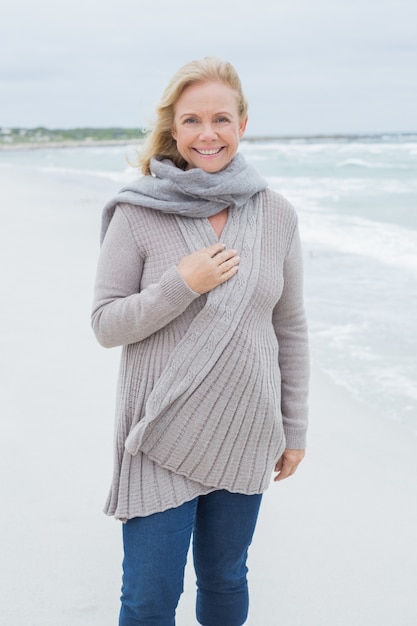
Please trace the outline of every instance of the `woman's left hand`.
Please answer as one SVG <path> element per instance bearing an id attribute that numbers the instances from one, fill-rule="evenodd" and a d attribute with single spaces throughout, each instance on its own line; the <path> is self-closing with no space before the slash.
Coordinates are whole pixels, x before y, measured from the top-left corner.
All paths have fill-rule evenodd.
<path id="1" fill-rule="evenodd" d="M 274 471 L 279 473 L 275 476 L 274 481 L 275 482 L 282 480 L 294 474 L 299 464 L 305 456 L 305 450 L 301 449 L 286 449 L 281 457 L 276 464 Z"/>

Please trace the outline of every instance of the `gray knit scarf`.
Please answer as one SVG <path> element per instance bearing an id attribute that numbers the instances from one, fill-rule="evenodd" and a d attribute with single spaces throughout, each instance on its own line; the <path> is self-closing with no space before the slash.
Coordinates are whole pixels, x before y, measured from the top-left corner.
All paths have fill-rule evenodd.
<path id="1" fill-rule="evenodd" d="M 144 415 L 136 415 L 125 444 L 127 451 L 133 456 L 140 450 L 161 466 L 195 480 L 202 481 L 189 453 L 205 455 L 209 436 L 212 453 L 223 445 L 223 438 L 213 433 L 209 435 L 210 411 L 204 409 L 207 398 L 207 389 L 216 387 L 216 363 L 227 358 L 228 352 L 236 353 L 233 337 L 242 317 L 251 305 L 251 299 L 259 279 L 261 252 L 262 210 L 261 193 L 268 185 L 238 153 L 229 166 L 223 171 L 210 174 L 198 169 L 182 171 L 169 161 L 156 159 L 152 161 L 152 176 L 147 176 L 125 189 L 105 207 L 103 219 L 103 236 L 117 203 L 123 202 L 150 207 L 164 212 L 177 214 L 178 224 L 191 252 L 206 247 L 217 240 L 206 218 L 229 206 L 228 220 L 222 234 L 222 240 L 228 247 L 237 249 L 241 259 L 237 275 L 208 293 L 206 303 L 168 359 L 167 365 L 155 385 L 147 401 Z M 244 419 L 245 406 L 235 412 L 238 419 Z M 234 366 L 232 357 L 226 368 Z M 228 400 L 219 400 L 219 405 Z"/>
<path id="2" fill-rule="evenodd" d="M 150 167 L 152 175 L 142 177 L 120 190 L 119 194 L 105 206 L 103 214 L 101 234 L 102 242 L 117 204 L 126 203 L 154 209 L 163 212 L 197 218 L 206 218 L 216 214 L 226 207 L 234 207 L 241 208 L 251 196 L 267 187 L 267 183 L 251 165 L 247 164 L 243 156 L 238 152 L 227 168 L 219 172 L 213 173 L 208 173 L 198 168 L 194 168 L 185 171 L 179 168 L 169 159 L 157 157 L 152 159 Z"/>

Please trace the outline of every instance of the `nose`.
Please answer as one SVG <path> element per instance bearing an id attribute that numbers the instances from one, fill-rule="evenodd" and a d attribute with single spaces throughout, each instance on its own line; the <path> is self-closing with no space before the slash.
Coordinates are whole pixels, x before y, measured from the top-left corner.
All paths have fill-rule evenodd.
<path id="1" fill-rule="evenodd" d="M 211 123 L 207 123 L 203 124 L 200 130 L 200 139 L 206 141 L 213 141 L 217 139 L 217 133 L 214 127 Z"/>

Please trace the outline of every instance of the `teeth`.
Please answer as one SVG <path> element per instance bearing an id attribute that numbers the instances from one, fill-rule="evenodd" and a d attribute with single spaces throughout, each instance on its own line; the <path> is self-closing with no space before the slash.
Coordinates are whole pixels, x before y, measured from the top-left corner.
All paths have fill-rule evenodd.
<path id="1" fill-rule="evenodd" d="M 219 152 L 220 152 L 221 148 L 216 148 L 218 149 L 206 150 L 197 150 L 200 154 L 205 155 L 213 155 Z"/>

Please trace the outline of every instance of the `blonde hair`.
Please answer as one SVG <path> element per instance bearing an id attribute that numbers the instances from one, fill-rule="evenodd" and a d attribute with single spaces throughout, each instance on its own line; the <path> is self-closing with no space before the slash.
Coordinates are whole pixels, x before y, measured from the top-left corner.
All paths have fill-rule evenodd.
<path id="1" fill-rule="evenodd" d="M 172 135 L 175 111 L 175 106 L 184 90 L 190 85 L 210 81 L 219 81 L 229 86 L 235 91 L 237 96 L 239 117 L 242 121 L 247 115 L 248 104 L 243 92 L 240 78 L 231 63 L 214 57 L 206 57 L 201 60 L 195 60 L 186 64 L 177 71 L 168 84 L 156 109 L 157 117 L 154 127 L 147 137 L 142 151 L 139 156 L 139 165 L 143 174 L 150 174 L 150 160 L 156 156 L 162 156 L 170 159 L 179 167 L 184 169 L 187 164 L 178 151 L 176 143 Z"/>

